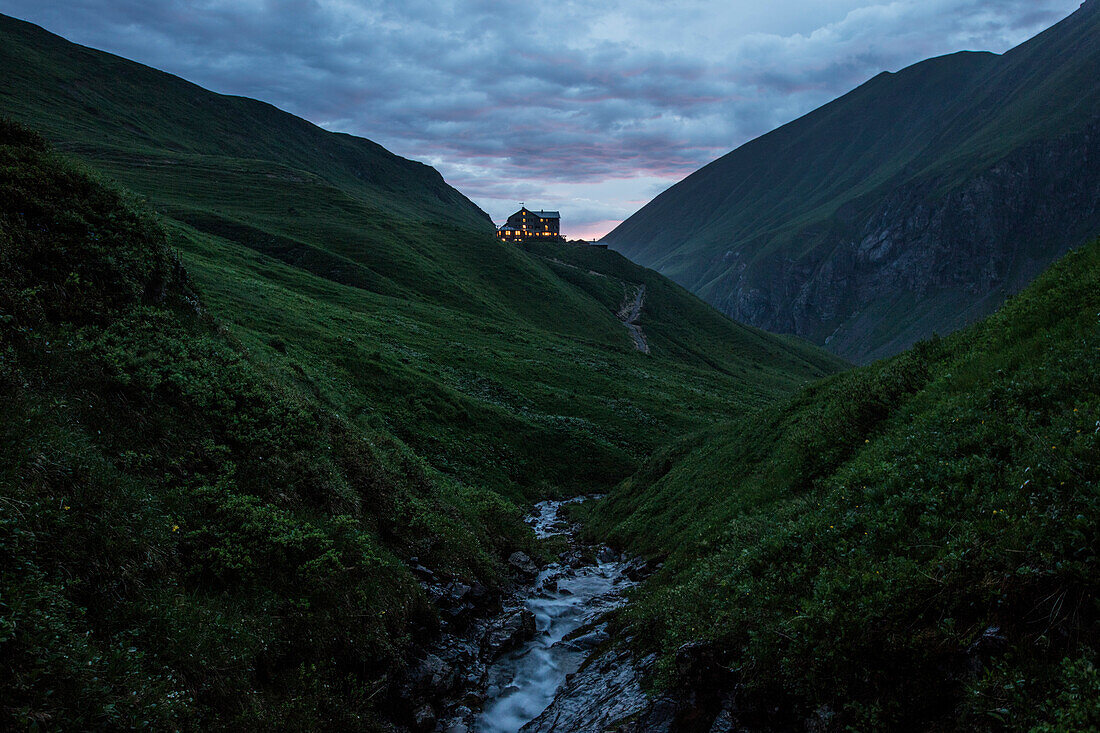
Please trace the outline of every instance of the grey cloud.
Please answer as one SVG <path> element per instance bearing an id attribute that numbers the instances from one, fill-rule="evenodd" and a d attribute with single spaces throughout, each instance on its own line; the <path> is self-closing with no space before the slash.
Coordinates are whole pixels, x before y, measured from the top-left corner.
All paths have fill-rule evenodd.
<path id="1" fill-rule="evenodd" d="M 751 0 L 692 0 L 673 4 L 652 0 L 563 1 L 550 5 L 490 0 L 59 0 L 0 0 L 0 11 L 31 20 L 76 41 L 109 50 L 183 76 L 217 91 L 258 97 L 328 127 L 368 136 L 402 155 L 429 161 L 500 220 L 517 197 L 567 211 L 572 200 L 578 224 L 621 218 L 629 195 L 600 203 L 571 194 L 577 187 L 600 188 L 601 182 L 637 179 L 637 198 L 650 196 L 656 179 L 670 183 L 748 139 L 804 113 L 884 70 L 894 70 L 928 56 L 969 48 L 1002 51 L 1077 8 L 1078 0 L 793 0 L 774 7 Z"/>

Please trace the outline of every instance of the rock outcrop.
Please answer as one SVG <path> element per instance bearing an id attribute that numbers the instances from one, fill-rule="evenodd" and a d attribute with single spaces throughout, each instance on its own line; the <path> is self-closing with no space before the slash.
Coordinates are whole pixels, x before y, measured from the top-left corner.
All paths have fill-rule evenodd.
<path id="1" fill-rule="evenodd" d="M 943 179 L 918 180 L 899 187 L 864 211 L 839 211 L 832 227 L 803 233 L 811 248 L 797 260 L 779 254 L 750 263 L 739 263 L 735 254 L 724 278 L 713 285 L 717 306 L 734 318 L 776 332 L 797 333 L 861 364 L 896 353 L 937 332 L 943 335 L 989 314 L 1060 256 L 1100 231 L 1100 123 L 1099 119 L 1083 132 L 1027 146 L 945 193 Z"/>

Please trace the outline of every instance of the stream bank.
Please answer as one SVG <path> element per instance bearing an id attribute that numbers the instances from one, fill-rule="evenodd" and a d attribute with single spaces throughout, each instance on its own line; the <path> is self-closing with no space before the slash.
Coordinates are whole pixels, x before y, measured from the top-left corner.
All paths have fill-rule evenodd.
<path id="1" fill-rule="evenodd" d="M 488 669 L 488 699 L 472 730 L 478 733 L 513 733 L 524 729 L 553 703 L 565 684 L 597 646 L 610 639 L 603 625 L 593 623 L 624 601 L 623 593 L 635 583 L 626 574 L 628 562 L 607 548 L 595 548 L 595 562 L 585 563 L 584 553 L 572 548 L 556 562 L 541 570 L 522 601 L 523 609 L 532 614 L 535 622 L 535 633 L 527 642 L 498 658 Z M 531 521 L 538 537 L 566 536 L 573 546 L 574 529 L 562 516 L 563 502 L 548 501 L 538 504 Z"/>
<path id="2" fill-rule="evenodd" d="M 540 502 L 527 520 L 538 538 L 562 537 L 564 548 L 555 561 L 541 568 L 524 553 L 516 552 L 507 560 L 518 581 L 509 593 L 494 597 L 482 588 L 437 579 L 430 570 L 413 565 L 441 614 L 444 632 L 404 676 L 394 692 L 410 730 L 420 733 L 517 733 L 521 731 L 593 731 L 641 711 L 649 702 L 640 685 L 641 673 L 626 651 L 603 652 L 610 638 L 601 617 L 624 602 L 626 592 L 652 570 L 645 562 L 620 555 L 605 546 L 584 545 L 576 539 L 577 527 L 566 519 L 564 507 L 585 498 Z"/>

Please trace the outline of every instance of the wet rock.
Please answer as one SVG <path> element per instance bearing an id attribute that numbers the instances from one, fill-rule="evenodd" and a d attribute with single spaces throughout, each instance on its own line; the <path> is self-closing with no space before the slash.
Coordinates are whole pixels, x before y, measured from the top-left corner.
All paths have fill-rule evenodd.
<path id="1" fill-rule="evenodd" d="M 654 701 L 645 710 L 643 714 L 630 725 L 624 728 L 624 733 L 668 733 L 673 730 L 679 709 L 679 704 L 677 700 L 667 695 Z"/>
<path id="2" fill-rule="evenodd" d="M 566 577 L 566 573 L 560 569 L 554 569 L 547 572 L 544 578 L 539 582 L 539 588 L 546 591 L 556 591 L 561 580 Z"/>
<path id="3" fill-rule="evenodd" d="M 486 587 L 481 583 L 476 581 L 470 584 L 469 599 L 477 605 L 484 605 L 491 595 Z"/>
<path id="4" fill-rule="evenodd" d="M 597 554 L 597 559 L 602 563 L 614 562 L 618 560 L 618 555 L 610 547 L 601 547 Z"/>
<path id="5" fill-rule="evenodd" d="M 485 665 L 480 662 L 471 662 L 469 669 L 463 677 L 463 681 L 465 686 L 470 689 L 482 689 L 486 680 L 487 672 Z M 484 693 L 479 693 L 480 696 L 484 697 Z"/>
<path id="6" fill-rule="evenodd" d="M 989 626 L 975 642 L 969 647 L 968 651 L 970 654 L 989 655 L 1003 651 L 1007 644 L 1007 640 L 999 626 Z"/>
<path id="7" fill-rule="evenodd" d="M 572 550 L 562 554 L 561 558 L 563 563 L 567 565 L 570 568 L 575 570 L 585 566 L 587 562 L 582 552 L 578 550 Z"/>
<path id="8" fill-rule="evenodd" d="M 604 629 L 596 629 L 572 638 L 566 637 L 565 642 L 580 650 L 590 650 L 610 640 L 610 634 Z"/>
<path id="9" fill-rule="evenodd" d="M 807 733 L 825 733 L 833 729 L 833 721 L 836 714 L 828 705 L 822 705 L 816 709 L 814 713 L 806 722 L 806 727 Z"/>
<path id="10" fill-rule="evenodd" d="M 434 729 L 436 724 L 436 715 L 431 705 L 426 704 L 417 709 L 413 716 L 415 729 L 419 733 L 426 733 Z"/>
<path id="11" fill-rule="evenodd" d="M 536 718 L 521 729 L 525 733 L 587 733 L 614 728 L 616 723 L 647 709 L 648 699 L 641 687 L 641 672 L 632 662 L 629 654 L 611 654 L 602 657 L 575 674 L 571 675 L 552 703 Z"/>
<path id="12" fill-rule="evenodd" d="M 420 578 L 428 581 L 435 580 L 436 576 L 432 570 L 419 564 L 412 564 L 410 567 L 411 571 Z"/>
<path id="13" fill-rule="evenodd" d="M 623 574 L 632 581 L 639 582 L 647 578 L 654 573 L 656 569 L 656 565 L 640 558 L 635 558 L 627 563 L 623 569 Z"/>
<path id="14" fill-rule="evenodd" d="M 709 733 L 732 733 L 735 728 L 735 722 L 732 711 L 724 709 L 718 713 L 709 730 Z"/>
<path id="15" fill-rule="evenodd" d="M 473 586 L 457 581 L 453 581 L 440 588 L 429 588 L 429 593 L 440 612 L 440 616 L 446 625 L 461 629 L 471 620 L 473 613 L 477 608 L 474 602 L 476 599 L 473 592 Z"/>
<path id="16" fill-rule="evenodd" d="M 456 720 L 449 723 L 444 729 L 445 733 L 469 733 L 470 728 L 463 720 Z"/>
<path id="17" fill-rule="evenodd" d="M 471 591 L 472 587 L 458 581 L 454 581 L 446 587 L 446 596 L 449 601 L 463 601 Z"/>
<path id="18" fill-rule="evenodd" d="M 516 551 L 508 558 L 508 564 L 521 573 L 530 576 L 536 576 L 538 573 L 538 567 L 530 557 L 525 553 L 521 551 Z"/>
<path id="19" fill-rule="evenodd" d="M 536 630 L 536 622 L 534 614 L 525 608 L 508 614 L 494 621 L 487 631 L 482 644 L 483 657 L 491 660 L 529 640 L 534 637 Z"/>
<path id="20" fill-rule="evenodd" d="M 415 669 L 411 677 L 412 681 L 420 688 L 431 688 L 437 690 L 447 690 L 453 686 L 453 669 L 440 657 L 434 654 L 428 654 L 425 658 Z"/>
<path id="21" fill-rule="evenodd" d="M 968 649 L 968 665 L 971 675 L 979 675 L 989 659 L 1004 652 L 1007 647 L 1007 639 L 999 626 L 989 626 L 984 631 L 981 636 L 972 643 Z"/>

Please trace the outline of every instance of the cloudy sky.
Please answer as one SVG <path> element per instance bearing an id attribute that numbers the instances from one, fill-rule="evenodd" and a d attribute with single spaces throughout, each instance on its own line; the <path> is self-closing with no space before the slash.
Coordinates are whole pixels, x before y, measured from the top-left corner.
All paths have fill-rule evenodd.
<path id="1" fill-rule="evenodd" d="M 429 163 L 500 223 L 522 200 L 532 207 L 560 209 L 568 236 L 600 236 L 672 183 L 729 150 L 834 98 L 884 70 L 894 71 L 924 58 L 963 49 L 1004 51 L 1077 9 L 1080 0 L 561 0 L 542 2 L 483 0 L 0 0 L 0 12 L 29 20 L 70 39 L 169 71 L 216 91 L 260 98 L 329 129 L 363 135 L 402 155 Z"/>

